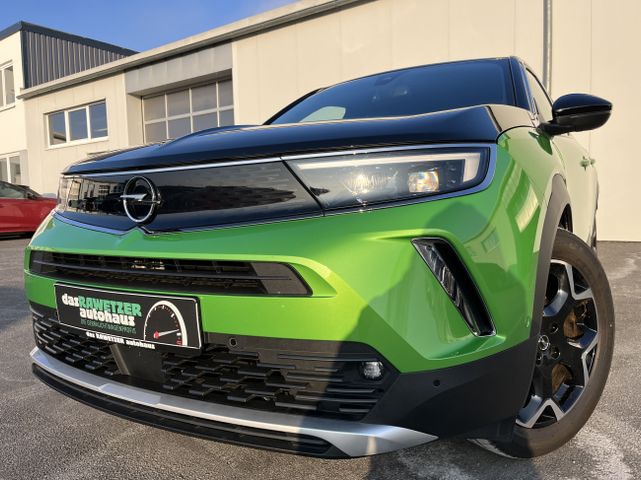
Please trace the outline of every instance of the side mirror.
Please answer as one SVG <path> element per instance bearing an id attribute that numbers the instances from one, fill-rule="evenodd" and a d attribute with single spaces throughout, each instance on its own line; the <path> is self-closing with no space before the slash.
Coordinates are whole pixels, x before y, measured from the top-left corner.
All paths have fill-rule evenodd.
<path id="1" fill-rule="evenodd" d="M 557 135 L 565 133 L 583 131 L 595 129 L 600 127 L 606 123 L 610 116 L 612 108 L 612 104 L 607 100 L 594 96 L 586 94 L 568 94 L 558 98 L 552 105 L 553 121 L 542 123 L 539 127 L 541 130 L 550 135 Z"/>

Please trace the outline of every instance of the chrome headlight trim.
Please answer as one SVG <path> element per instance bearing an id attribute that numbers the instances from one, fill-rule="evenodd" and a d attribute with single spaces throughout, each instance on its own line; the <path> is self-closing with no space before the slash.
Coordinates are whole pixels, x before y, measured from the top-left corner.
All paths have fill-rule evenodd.
<path id="1" fill-rule="evenodd" d="M 61 205 L 66 202 L 68 193 L 72 187 L 72 180 L 81 176 L 90 178 L 123 175 L 142 175 L 151 173 L 176 172 L 222 167 L 258 164 L 263 163 L 285 162 L 293 160 L 334 157 L 339 156 L 372 154 L 397 151 L 402 152 L 417 150 L 478 149 L 485 149 L 489 150 L 487 169 L 484 179 L 478 184 L 470 188 L 439 194 L 435 194 L 408 199 L 378 203 L 355 207 L 346 207 L 323 211 L 323 216 L 330 216 L 347 213 L 361 212 L 416 204 L 474 194 L 487 189 L 492 182 L 495 174 L 497 158 L 497 145 L 493 143 L 470 143 L 423 144 L 338 150 L 301 154 L 284 155 L 277 157 L 231 161 L 193 165 L 185 165 L 169 167 L 114 171 L 93 173 L 65 175 L 61 176 L 61 182 L 65 179 L 70 181 L 66 188 L 64 203 L 60 198 L 54 217 L 63 222 L 86 229 L 100 232 L 123 235 L 132 230 L 115 230 L 82 223 L 65 218 L 59 214 L 65 210 Z M 146 234 L 163 235 L 185 232 L 205 231 L 223 228 L 233 228 L 245 226 L 268 224 L 310 218 L 319 218 L 320 215 L 303 215 L 299 217 L 282 218 L 249 223 L 188 228 L 169 232 L 153 232 L 141 225 L 135 226 Z"/>

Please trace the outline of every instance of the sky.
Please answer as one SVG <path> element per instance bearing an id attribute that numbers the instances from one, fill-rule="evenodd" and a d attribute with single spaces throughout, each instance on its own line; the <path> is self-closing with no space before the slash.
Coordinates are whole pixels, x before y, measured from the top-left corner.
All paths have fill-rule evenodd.
<path id="1" fill-rule="evenodd" d="M 139 51 L 146 50 L 208 30 L 265 11 L 293 2 L 293 0 L 56 0 L 20 0 L 3 3 L 0 25 L 1 30 L 21 20 L 83 36 Z"/>

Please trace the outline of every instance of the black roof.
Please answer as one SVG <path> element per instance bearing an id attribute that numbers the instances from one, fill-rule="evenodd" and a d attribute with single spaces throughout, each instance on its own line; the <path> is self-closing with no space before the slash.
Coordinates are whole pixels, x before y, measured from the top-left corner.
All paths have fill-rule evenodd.
<path id="1" fill-rule="evenodd" d="M 27 22 L 23 21 L 19 21 L 0 31 L 0 40 L 1 40 L 19 31 L 27 31 L 42 34 L 61 39 L 79 43 L 101 49 L 109 51 L 125 56 L 136 54 L 139 52 L 104 42 L 81 36 L 72 34 Z"/>

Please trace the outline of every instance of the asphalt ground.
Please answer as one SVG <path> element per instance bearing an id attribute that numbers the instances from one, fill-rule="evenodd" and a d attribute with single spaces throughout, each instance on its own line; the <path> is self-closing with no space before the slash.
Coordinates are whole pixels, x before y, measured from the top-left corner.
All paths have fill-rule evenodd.
<path id="1" fill-rule="evenodd" d="M 90 408 L 53 391 L 36 380 L 31 373 L 29 354 L 34 345 L 28 308 L 23 292 L 22 253 L 28 240 L 0 240 L 0 479 L 196 479 L 326 479 L 493 479 L 641 479 L 641 328 L 641 243 L 601 243 L 598 251 L 612 285 L 617 318 L 616 347 L 610 378 L 596 411 L 582 431 L 564 447 L 548 455 L 532 460 L 512 460 L 496 456 L 462 440 L 446 440 L 393 453 L 373 457 L 345 460 L 314 459 L 223 444 L 173 433 L 123 420 Z"/>

